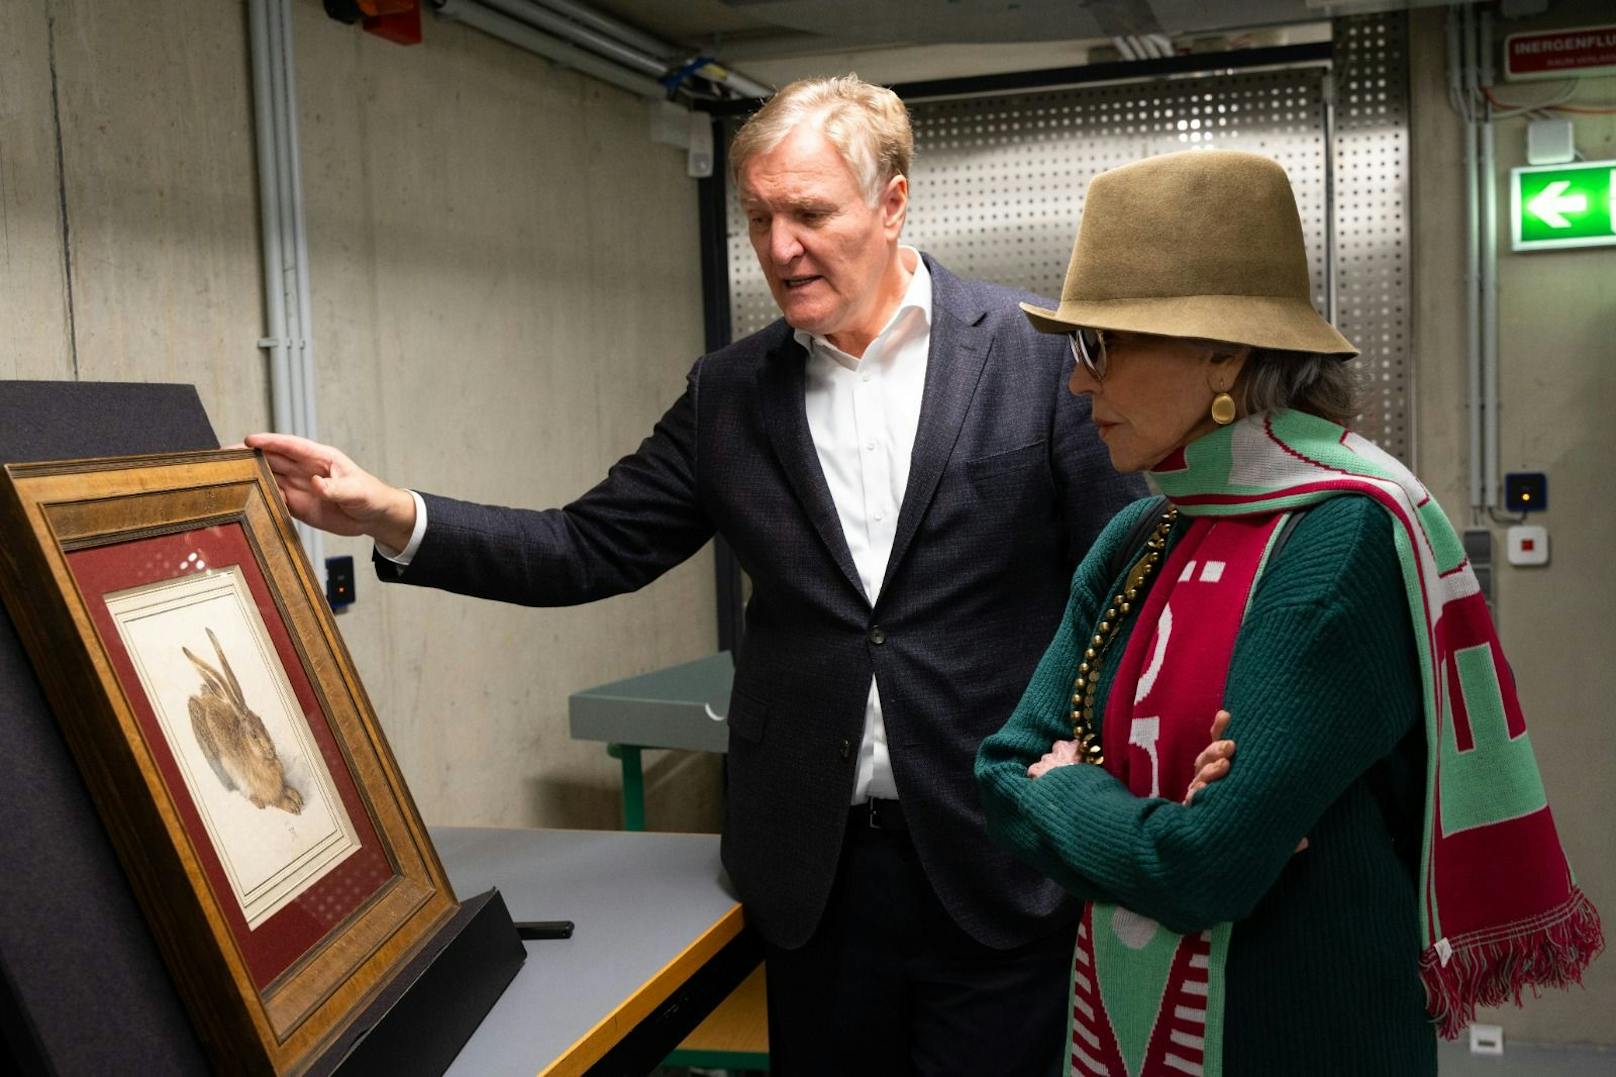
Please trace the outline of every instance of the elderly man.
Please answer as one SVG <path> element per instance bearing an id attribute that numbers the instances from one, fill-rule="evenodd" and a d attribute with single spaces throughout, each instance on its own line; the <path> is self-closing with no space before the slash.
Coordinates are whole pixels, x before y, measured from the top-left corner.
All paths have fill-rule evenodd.
<path id="1" fill-rule="evenodd" d="M 731 697 L 724 863 L 767 948 L 771 1061 L 778 1073 L 1049 1073 L 1060 1058 L 1075 912 L 1058 890 L 989 842 L 971 772 L 975 749 L 1009 715 L 1063 612 L 1073 568 L 1108 518 L 1143 489 L 1111 472 L 1082 402 L 1064 390 L 1071 359 L 1065 341 L 1032 332 L 1009 289 L 961 280 L 899 240 L 907 211 L 912 138 L 906 109 L 894 94 L 851 77 L 795 83 L 779 93 L 737 133 L 730 156 L 753 246 L 783 319 L 695 363 L 685 391 L 642 444 L 593 489 L 565 508 L 533 511 L 475 505 L 386 486 L 333 449 L 271 434 L 247 439 L 267 452 L 294 514 L 317 527 L 375 538 L 382 577 L 534 606 L 583 603 L 639 588 L 723 533 L 754 584 Z"/>

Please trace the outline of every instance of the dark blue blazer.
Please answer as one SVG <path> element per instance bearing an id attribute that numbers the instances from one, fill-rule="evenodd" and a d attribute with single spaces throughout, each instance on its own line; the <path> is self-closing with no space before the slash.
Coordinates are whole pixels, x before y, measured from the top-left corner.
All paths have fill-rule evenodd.
<path id="1" fill-rule="evenodd" d="M 1065 338 L 1033 332 L 1015 302 L 1032 296 L 954 277 L 928 258 L 935 294 L 929 360 L 910 473 L 879 600 L 872 606 L 863 592 L 810 436 L 804 406 L 805 352 L 782 320 L 695 363 L 684 393 L 636 451 L 615 464 L 603 482 L 565 508 L 539 511 L 481 506 L 425 494 L 429 526 L 408 570 L 378 562 L 383 577 L 532 606 L 576 604 L 638 589 L 723 533 L 753 583 L 731 699 L 724 861 L 753 924 L 775 945 L 797 947 L 814 933 L 834 878 L 847 820 L 870 677 L 876 677 L 897 788 L 917 852 L 942 903 L 964 929 L 989 946 L 1012 947 L 1056 930 L 1076 912 L 1060 889 L 994 846 L 987 835 L 972 771 L 978 744 L 1010 715 L 1063 613 L 1074 568 L 1109 517 L 1145 491 L 1138 479 L 1116 476 L 1088 418 L 1088 404 L 1064 388 L 1072 361 Z"/>

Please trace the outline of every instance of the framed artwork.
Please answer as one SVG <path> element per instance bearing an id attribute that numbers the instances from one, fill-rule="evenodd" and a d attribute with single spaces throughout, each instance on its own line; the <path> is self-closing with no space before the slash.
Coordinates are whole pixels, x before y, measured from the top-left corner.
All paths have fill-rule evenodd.
<path id="1" fill-rule="evenodd" d="M 456 900 L 305 557 L 266 463 L 250 449 L 7 466 L 0 487 L 0 589 L 199 1035 L 222 1069 L 282 1074 L 315 1068 L 392 979 L 456 913 Z"/>

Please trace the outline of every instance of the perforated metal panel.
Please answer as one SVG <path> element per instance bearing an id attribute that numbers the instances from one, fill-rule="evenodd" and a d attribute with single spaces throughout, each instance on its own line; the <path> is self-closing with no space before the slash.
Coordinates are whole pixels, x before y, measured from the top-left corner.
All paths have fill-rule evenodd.
<path id="1" fill-rule="evenodd" d="M 959 275 L 1011 284 L 1053 298 L 1060 294 L 1088 182 L 1099 172 L 1154 154 L 1211 146 L 1263 153 L 1280 162 L 1292 181 L 1307 243 L 1315 306 L 1326 315 L 1334 308 L 1338 326 L 1362 349 L 1368 406 L 1359 429 L 1405 460 L 1408 448 L 1406 214 L 1406 31 L 1401 17 L 1365 16 L 1336 22 L 1338 57 L 1334 65 L 1056 89 L 980 98 L 910 102 L 916 144 L 906 241 L 930 253 Z M 736 339 L 779 317 L 752 250 L 733 190 L 728 217 L 731 317 Z M 1331 181 L 1339 192 L 1333 222 L 1329 216 Z M 1336 133 L 1331 137 L 1331 98 L 1336 102 Z"/>
<path id="2" fill-rule="evenodd" d="M 1362 350 L 1358 364 L 1364 408 L 1355 428 L 1413 467 L 1413 391 L 1410 356 L 1411 328 L 1408 252 L 1408 72 L 1406 15 L 1394 14 L 1337 19 L 1334 24 L 1335 321 L 1339 329 Z"/>

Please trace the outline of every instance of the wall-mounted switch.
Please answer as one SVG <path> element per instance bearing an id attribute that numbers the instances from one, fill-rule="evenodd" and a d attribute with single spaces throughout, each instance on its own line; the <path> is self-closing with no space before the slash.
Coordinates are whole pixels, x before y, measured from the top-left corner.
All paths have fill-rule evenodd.
<path id="1" fill-rule="evenodd" d="M 1532 525 L 1517 525 L 1509 528 L 1507 535 L 1509 547 L 1508 560 L 1511 565 L 1535 566 L 1546 565 L 1549 560 L 1549 538 L 1545 527 Z"/>
<path id="2" fill-rule="evenodd" d="M 326 559 L 326 596 L 329 604 L 334 612 L 340 612 L 356 600 L 354 560 L 351 556 L 335 556 Z"/>
<path id="3" fill-rule="evenodd" d="M 1526 513 L 1545 511 L 1548 507 L 1546 474 L 1539 472 L 1511 472 L 1504 476 L 1504 498 L 1506 508 L 1510 511 Z"/>
<path id="4" fill-rule="evenodd" d="M 1462 544 L 1467 559 L 1477 580 L 1484 600 L 1491 609 L 1494 601 L 1493 582 L 1493 539 L 1492 532 L 1485 528 L 1469 528 L 1462 533 Z"/>

